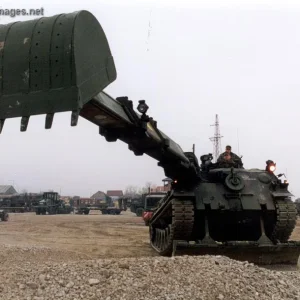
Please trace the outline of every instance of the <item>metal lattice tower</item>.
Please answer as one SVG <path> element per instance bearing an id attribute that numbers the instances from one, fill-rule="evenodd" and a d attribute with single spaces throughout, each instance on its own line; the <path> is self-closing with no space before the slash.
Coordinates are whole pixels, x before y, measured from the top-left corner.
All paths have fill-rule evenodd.
<path id="1" fill-rule="evenodd" d="M 220 131 L 219 124 L 218 114 L 216 114 L 215 119 L 215 123 L 212 125 L 209 126 L 215 126 L 215 131 L 214 136 L 209 139 L 213 142 L 213 154 L 214 160 L 215 162 L 218 158 L 221 152 L 221 138 L 224 137 L 220 135 Z"/>

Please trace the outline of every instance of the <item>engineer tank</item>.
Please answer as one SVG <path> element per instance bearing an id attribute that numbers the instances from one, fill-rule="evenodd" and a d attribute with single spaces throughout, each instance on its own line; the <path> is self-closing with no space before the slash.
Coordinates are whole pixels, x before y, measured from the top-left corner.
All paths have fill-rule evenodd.
<path id="1" fill-rule="evenodd" d="M 136 112 L 133 107 L 133 102 L 127 97 L 119 97 L 115 99 L 103 91 L 108 86 L 117 79 L 117 74 L 112 54 L 105 34 L 100 24 L 92 13 L 84 10 L 77 12 L 0 25 L 0 131 L 1 133 L 6 119 L 21 117 L 20 131 L 27 131 L 30 117 L 35 115 L 46 114 L 45 129 L 51 129 L 55 113 L 71 111 L 71 126 L 77 126 L 79 115 L 99 127 L 99 132 L 108 142 L 123 141 L 136 156 L 146 154 L 158 161 L 158 165 L 164 169 L 165 175 L 173 180 L 173 186 L 154 213 L 149 224 L 150 236 L 150 244 L 160 255 L 171 255 L 177 250 L 197 252 L 201 254 L 218 253 L 263 264 L 288 263 L 296 264 L 300 251 L 300 242 L 287 240 L 296 225 L 295 205 L 291 202 L 287 184 L 274 175 L 269 162 L 266 170 L 247 170 L 235 167 L 225 168 L 212 164 L 210 155 L 201 157 L 201 166 L 194 152 L 184 152 L 178 144 L 157 128 L 157 121 L 147 115 L 148 106 L 144 100 L 140 100 Z"/>
<path id="2" fill-rule="evenodd" d="M 258 264 L 297 264 L 299 255 L 299 242 L 288 241 L 296 225 L 297 217 L 297 210 L 295 204 L 291 199 L 292 194 L 288 190 L 288 181 L 279 179 L 283 174 L 275 175 L 276 165 L 273 161 L 267 160 L 265 169 L 246 169 L 235 163 L 230 167 L 221 163 L 212 163 L 212 154 L 201 156 L 201 166 L 194 157 L 194 161 L 197 171 L 198 179 L 182 178 L 173 182 L 171 191 L 160 202 L 150 221 L 150 241 L 153 248 L 159 253 L 166 256 L 174 254 L 176 250 L 182 250 L 183 254 L 219 254 L 226 255 L 232 258 L 254 262 Z"/>

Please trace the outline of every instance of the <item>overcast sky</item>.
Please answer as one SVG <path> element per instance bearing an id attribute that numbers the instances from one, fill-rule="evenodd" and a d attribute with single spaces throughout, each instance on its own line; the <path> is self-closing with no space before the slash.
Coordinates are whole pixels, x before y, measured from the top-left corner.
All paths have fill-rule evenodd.
<path id="1" fill-rule="evenodd" d="M 277 171 L 287 173 L 291 190 L 296 197 L 300 197 L 299 172 L 300 162 L 298 156 L 299 148 L 300 50 L 300 8 L 291 1 L 260 1 L 260 5 L 252 1 L 250 5 L 239 6 L 232 2 L 211 1 L 196 5 L 194 1 L 137 1 L 113 1 L 85 0 L 77 3 L 68 1 L 14 1 L 14 7 L 10 1 L 1 1 L 1 8 L 44 8 L 45 16 L 71 12 L 83 9 L 88 10 L 96 16 L 106 33 L 115 61 L 118 77 L 105 91 L 114 97 L 127 96 L 136 103 L 141 99 L 145 99 L 150 107 L 148 112 L 158 123 L 159 128 L 181 145 L 184 151 L 190 151 L 195 142 L 197 156 L 214 151 L 209 137 L 213 136 L 215 114 L 219 115 L 223 149 L 229 143 L 233 148 L 233 152 L 243 155 L 244 167 L 249 168 L 264 168 L 266 160 L 271 159 L 277 163 Z M 143 186 L 148 180 L 160 186 L 165 175 L 162 168 L 158 167 L 156 161 L 147 156 L 136 157 L 123 142 L 109 143 L 99 134 L 96 126 L 81 118 L 77 127 L 70 127 L 70 113 L 55 114 L 52 130 L 44 130 L 45 116 L 35 116 L 30 119 L 27 132 L 20 132 L 20 118 L 7 120 L 0 138 L 1 152 L 0 184 L 15 184 L 18 190 L 25 189 L 32 192 L 53 189 L 65 195 L 89 196 L 98 190 L 125 189 L 127 185 Z M 0 22 L 5 23 L 33 18 L 0 16 Z"/>

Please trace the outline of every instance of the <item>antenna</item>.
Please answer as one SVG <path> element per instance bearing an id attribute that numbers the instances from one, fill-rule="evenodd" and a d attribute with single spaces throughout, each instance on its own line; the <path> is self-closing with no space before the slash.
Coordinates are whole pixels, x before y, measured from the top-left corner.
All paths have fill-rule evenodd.
<path id="1" fill-rule="evenodd" d="M 213 150 L 214 160 L 216 161 L 218 158 L 220 154 L 221 150 L 221 138 L 224 137 L 220 135 L 219 123 L 218 114 L 216 114 L 215 119 L 215 123 L 212 125 L 209 126 L 215 126 L 215 131 L 214 136 L 209 139 L 213 142 Z"/>
<path id="2" fill-rule="evenodd" d="M 237 128 L 237 140 L 238 146 L 237 144 L 238 148 L 237 146 L 238 153 L 238 156 L 240 156 L 239 147 L 239 132 Z"/>
<path id="3" fill-rule="evenodd" d="M 195 144 L 193 144 L 193 153 L 195 153 Z"/>

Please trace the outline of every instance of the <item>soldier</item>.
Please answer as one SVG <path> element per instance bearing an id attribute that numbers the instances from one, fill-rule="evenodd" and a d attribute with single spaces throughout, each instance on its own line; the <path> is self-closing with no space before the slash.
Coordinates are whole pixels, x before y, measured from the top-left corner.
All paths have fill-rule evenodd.
<path id="1" fill-rule="evenodd" d="M 231 164 L 235 166 L 235 167 L 239 167 L 242 168 L 243 166 L 243 164 L 241 158 L 237 155 L 235 153 L 231 152 L 231 146 L 227 145 L 224 152 L 221 154 L 220 155 L 217 160 L 217 163 L 222 163 Z"/>

